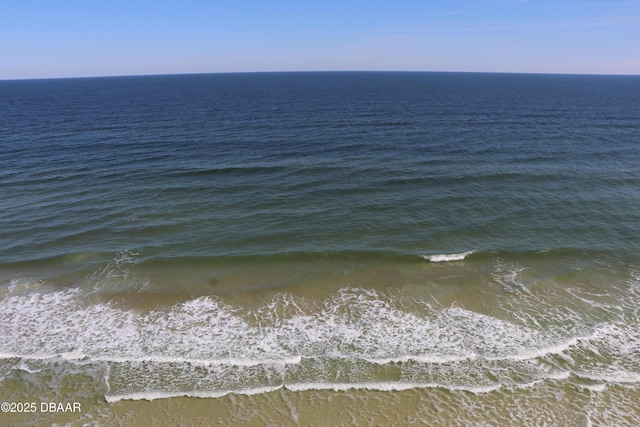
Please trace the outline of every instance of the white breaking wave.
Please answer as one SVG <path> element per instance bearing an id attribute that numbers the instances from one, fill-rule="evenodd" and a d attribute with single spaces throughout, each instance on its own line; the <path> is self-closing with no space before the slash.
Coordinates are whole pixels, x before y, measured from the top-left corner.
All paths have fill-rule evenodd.
<path id="1" fill-rule="evenodd" d="M 362 360 L 380 364 L 414 361 L 422 363 L 446 363 L 477 359 L 492 360 L 526 360 L 564 352 L 590 336 L 533 329 L 454 306 L 435 309 L 424 316 L 398 309 L 393 302 L 372 290 L 346 289 L 337 293 L 314 313 L 296 313 L 257 324 L 248 321 L 252 314 L 244 315 L 216 298 L 203 297 L 173 306 L 169 309 L 141 313 L 116 308 L 106 304 L 87 304 L 78 289 L 46 293 L 11 296 L 0 300 L 0 313 L 5 321 L 0 324 L 0 331 L 6 339 L 0 345 L 0 355 L 37 359 L 55 358 L 123 363 L 134 362 L 187 363 L 197 365 L 219 364 L 223 365 L 250 366 L 267 363 L 284 364 L 299 364 L 301 358 L 329 357 L 333 359 Z M 290 304 L 291 296 L 284 296 L 269 306 Z M 261 312 L 253 314 L 260 319 L 265 318 Z"/>
<path id="2" fill-rule="evenodd" d="M 469 255 L 476 252 L 472 250 L 466 252 L 460 253 L 446 254 L 424 255 L 422 256 L 428 261 L 436 263 L 441 262 L 458 261 L 463 260 Z"/>
<path id="3" fill-rule="evenodd" d="M 404 383 L 400 382 L 352 383 L 296 383 L 262 387 L 215 391 L 164 392 L 148 392 L 106 395 L 105 400 L 111 404 L 123 400 L 153 400 L 180 397 L 209 398 L 217 398 L 226 396 L 230 394 L 247 395 L 254 395 L 267 393 L 283 389 L 295 392 L 326 390 L 336 391 L 359 390 L 382 391 L 403 391 L 415 389 L 440 388 L 452 391 L 463 391 L 477 394 L 486 393 L 501 389 L 504 386 L 499 384 L 487 386 L 451 386 L 435 383 Z"/>
<path id="4" fill-rule="evenodd" d="M 640 375 L 634 367 L 639 363 L 637 348 L 640 341 L 634 316 L 629 323 L 601 323 L 595 328 L 583 328 L 577 311 L 546 308 L 529 294 L 517 295 L 520 299 L 536 302 L 535 313 L 545 317 L 544 323 L 520 313 L 514 304 L 507 319 L 476 312 L 454 305 L 446 307 L 423 304 L 421 311 L 408 311 L 400 301 L 370 289 L 345 288 L 320 303 L 307 304 L 304 299 L 282 294 L 257 310 L 241 311 L 216 298 L 202 297 L 166 308 L 142 312 L 96 302 L 77 289 L 9 294 L 0 299 L 0 333 L 5 338 L 0 344 L 0 359 L 27 373 L 38 373 L 60 363 L 80 368 L 105 369 L 103 377 L 108 384 L 107 401 L 126 399 L 151 399 L 176 396 L 216 397 L 231 393 L 246 394 L 266 392 L 283 388 L 294 391 L 309 389 L 343 390 L 357 388 L 384 390 L 431 387 L 478 392 L 494 390 L 505 384 L 516 386 L 557 379 L 564 380 L 571 374 L 594 381 L 639 384 Z M 607 366 L 602 360 L 602 353 L 622 366 Z M 562 358 L 567 366 L 559 371 L 552 358 Z M 398 380 L 387 380 L 381 372 L 396 372 Z"/>

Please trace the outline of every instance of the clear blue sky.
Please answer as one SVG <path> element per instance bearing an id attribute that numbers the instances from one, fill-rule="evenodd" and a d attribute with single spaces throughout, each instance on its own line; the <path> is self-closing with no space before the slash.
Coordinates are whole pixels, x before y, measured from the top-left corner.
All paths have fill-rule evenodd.
<path id="1" fill-rule="evenodd" d="M 169 1 L 105 0 L 6 0 L 0 9 L 0 79 L 147 74 L 255 71 L 342 70 L 396 70 L 640 74 L 640 1 L 565 0 L 414 0 L 377 1 L 343 0 L 292 1 L 282 0 Z"/>

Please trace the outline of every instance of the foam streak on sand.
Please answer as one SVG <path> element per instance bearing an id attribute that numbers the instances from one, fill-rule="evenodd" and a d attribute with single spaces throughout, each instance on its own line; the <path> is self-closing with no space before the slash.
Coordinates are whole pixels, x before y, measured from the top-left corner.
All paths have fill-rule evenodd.
<path id="1" fill-rule="evenodd" d="M 301 383 L 283 384 L 278 386 L 264 387 L 258 387 L 250 389 L 239 389 L 219 391 L 204 391 L 176 393 L 174 392 L 161 392 L 137 393 L 117 395 L 110 395 L 104 396 L 106 400 L 111 403 L 123 400 L 152 400 L 179 397 L 212 398 L 218 398 L 232 394 L 249 396 L 273 392 L 279 390 L 286 390 L 297 392 L 325 390 L 338 391 L 359 390 L 382 391 L 403 391 L 416 389 L 437 388 L 441 388 L 453 391 L 464 391 L 472 393 L 486 393 L 500 389 L 501 385 L 470 387 L 457 386 L 449 387 L 440 384 L 432 383 L 390 383 Z"/>

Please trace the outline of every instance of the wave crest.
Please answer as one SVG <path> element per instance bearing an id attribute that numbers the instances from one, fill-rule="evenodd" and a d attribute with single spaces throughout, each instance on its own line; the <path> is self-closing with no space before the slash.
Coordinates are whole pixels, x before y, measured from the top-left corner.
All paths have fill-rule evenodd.
<path id="1" fill-rule="evenodd" d="M 460 261 L 465 259 L 465 258 L 476 251 L 471 250 L 461 253 L 443 254 L 427 255 L 423 255 L 424 258 L 429 261 L 435 263 L 439 262 Z"/>

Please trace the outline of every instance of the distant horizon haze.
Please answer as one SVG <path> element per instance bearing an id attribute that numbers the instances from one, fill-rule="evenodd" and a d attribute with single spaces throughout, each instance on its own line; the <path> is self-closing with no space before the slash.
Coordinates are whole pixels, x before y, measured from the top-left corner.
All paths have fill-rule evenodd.
<path id="1" fill-rule="evenodd" d="M 608 76 L 617 77 L 640 77 L 640 74 L 628 74 L 624 73 L 612 74 L 584 73 L 523 72 L 481 71 L 442 71 L 420 70 L 299 70 L 295 71 L 285 70 L 280 71 L 239 71 L 217 72 L 195 72 L 173 73 L 137 74 L 124 74 L 102 75 L 78 76 L 43 77 L 8 79 L 0 79 L 7 82 L 14 81 L 45 80 L 64 80 L 87 79 L 133 78 L 185 76 L 226 75 L 277 74 L 347 74 L 351 73 L 356 74 L 404 74 L 462 74 L 511 75 L 568 76 L 600 76 L 604 77 Z"/>

